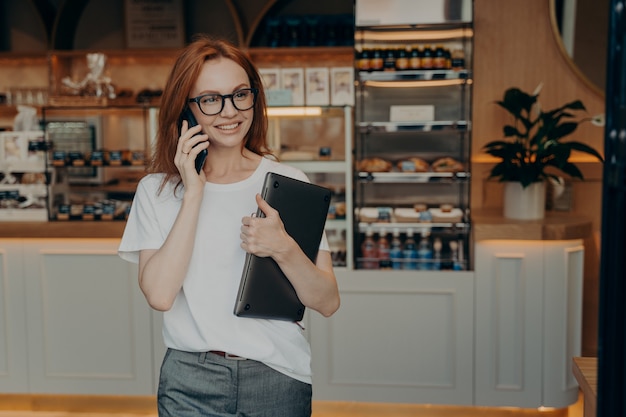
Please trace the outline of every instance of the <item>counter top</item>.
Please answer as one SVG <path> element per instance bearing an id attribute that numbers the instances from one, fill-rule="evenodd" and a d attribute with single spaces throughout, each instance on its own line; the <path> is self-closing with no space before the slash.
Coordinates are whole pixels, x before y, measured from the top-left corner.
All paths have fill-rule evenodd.
<path id="1" fill-rule="evenodd" d="M 0 223 L 0 238 L 121 238 L 126 222 L 124 221 L 48 221 L 46 222 L 4 222 Z"/>
<path id="2" fill-rule="evenodd" d="M 597 393 L 597 358 L 593 357 L 573 357 L 573 373 L 583 393 L 584 399 L 584 417 L 593 417 L 596 415 Z"/>
<path id="3" fill-rule="evenodd" d="M 504 218 L 500 209 L 491 210 L 476 210 L 472 212 L 472 225 L 475 240 L 502 239 L 529 240 L 560 240 L 583 239 L 592 234 L 592 223 L 590 219 L 584 216 L 563 212 L 546 212 L 546 217 L 541 220 L 515 220 Z M 46 222 L 0 222 L 0 238 L 121 238 L 126 223 L 122 221 L 50 221 Z"/>
<path id="4" fill-rule="evenodd" d="M 567 212 L 546 212 L 545 219 L 535 220 L 519 220 L 504 218 L 501 209 L 474 209 L 471 214 L 474 237 L 475 241 L 493 239 L 536 240 L 560 240 L 583 239 L 592 234 L 592 220 L 584 216 Z"/>

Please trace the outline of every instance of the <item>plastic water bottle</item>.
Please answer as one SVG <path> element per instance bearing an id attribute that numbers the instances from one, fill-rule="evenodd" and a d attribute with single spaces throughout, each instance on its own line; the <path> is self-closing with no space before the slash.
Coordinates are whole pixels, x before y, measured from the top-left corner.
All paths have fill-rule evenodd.
<path id="1" fill-rule="evenodd" d="M 377 256 L 379 264 L 379 269 L 391 269 L 390 248 L 390 243 L 387 237 L 387 233 L 385 229 L 381 228 L 379 233 L 379 237 L 377 243 Z"/>
<path id="2" fill-rule="evenodd" d="M 398 228 L 394 228 L 392 232 L 392 239 L 390 245 L 390 256 L 392 269 L 397 270 L 403 269 L 403 247 L 402 242 L 400 238 L 400 233 Z"/>
<path id="3" fill-rule="evenodd" d="M 458 244 L 458 248 L 457 252 L 456 261 L 453 265 L 453 269 L 456 270 L 464 270 L 466 269 L 465 265 L 464 254 L 463 245 L 463 241 L 459 239 Z"/>
<path id="4" fill-rule="evenodd" d="M 449 244 L 450 248 L 452 264 L 452 269 L 457 271 L 459 270 L 463 270 L 462 265 L 459 260 L 459 243 L 456 241 L 452 240 Z"/>
<path id="5" fill-rule="evenodd" d="M 441 255 L 442 247 L 443 247 L 441 239 L 438 237 L 434 239 L 433 244 L 433 256 L 432 269 L 435 270 L 441 270 L 442 264 Z"/>
<path id="6" fill-rule="evenodd" d="M 414 230 L 409 228 L 407 231 L 407 237 L 404 244 L 403 254 L 404 262 L 404 269 L 409 270 L 417 270 L 417 260 L 418 256 L 417 249 L 417 245 L 414 239 Z"/>
<path id="7" fill-rule="evenodd" d="M 432 267 L 431 263 L 433 258 L 433 250 L 432 245 L 429 238 L 430 234 L 429 230 L 423 230 L 421 234 L 421 238 L 417 250 L 417 254 L 419 261 L 416 269 L 423 270 L 430 270 Z"/>
<path id="8" fill-rule="evenodd" d="M 362 260 L 362 265 L 364 269 L 378 269 L 377 248 L 376 243 L 373 237 L 373 232 L 371 228 L 368 228 L 366 232 L 364 241 L 362 242 L 361 249 L 363 261 Z"/>

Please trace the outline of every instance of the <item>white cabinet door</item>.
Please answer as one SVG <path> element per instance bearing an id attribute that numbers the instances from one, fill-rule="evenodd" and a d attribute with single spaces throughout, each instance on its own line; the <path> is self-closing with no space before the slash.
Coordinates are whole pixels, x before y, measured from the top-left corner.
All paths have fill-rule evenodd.
<path id="1" fill-rule="evenodd" d="M 516 242 L 489 241 L 476 243 L 476 302 L 475 403 L 479 405 L 500 406 L 538 406 L 541 402 L 542 336 L 543 268 L 540 242 L 526 243 Z"/>
<path id="2" fill-rule="evenodd" d="M 583 267 L 584 259 L 584 247 L 582 241 L 569 241 L 567 242 L 544 242 L 544 334 L 543 405 L 553 407 L 562 408 L 574 403 L 578 400 L 579 387 L 572 370 L 572 358 L 581 356 L 582 334 Z"/>
<path id="3" fill-rule="evenodd" d="M 571 359 L 580 353 L 582 293 L 582 281 L 584 249 L 580 240 L 564 241 L 492 241 L 476 242 L 476 299 L 475 405 L 534 407 L 566 407 L 577 400 L 577 387 L 571 371 Z"/>
<path id="4" fill-rule="evenodd" d="M 312 349 L 313 383 L 314 400 L 458 404 L 471 404 L 473 378 L 473 272 L 349 271 L 337 271 L 341 295 L 341 308 L 329 319 L 311 311 L 309 323 Z"/>
<path id="5" fill-rule="evenodd" d="M 11 239 L 2 239 L 0 243 L 0 392 L 7 393 L 22 393 L 28 391 L 26 317 L 24 305 L 25 299 L 23 276 L 23 261 L 21 244 L 19 240 Z"/>
<path id="6" fill-rule="evenodd" d="M 136 265 L 124 261 L 117 256 L 118 239 L 47 239 L 43 240 L 24 241 L 27 318 L 30 391 L 40 393 L 149 395 L 153 393 L 151 322 L 149 309 L 138 287 Z"/>

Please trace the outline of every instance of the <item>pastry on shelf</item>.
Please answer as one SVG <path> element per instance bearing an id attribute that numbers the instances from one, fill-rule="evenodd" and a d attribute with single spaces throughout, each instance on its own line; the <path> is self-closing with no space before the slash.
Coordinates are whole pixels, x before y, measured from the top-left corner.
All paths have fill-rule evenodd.
<path id="1" fill-rule="evenodd" d="M 411 223 L 416 222 L 420 222 L 420 213 L 412 208 L 395 208 L 394 213 L 394 218 L 396 222 L 400 222 L 404 223 L 409 222 Z"/>
<path id="2" fill-rule="evenodd" d="M 414 204 L 413 208 L 415 212 L 423 212 L 427 210 L 428 208 L 428 206 L 426 204 L 422 203 L 418 203 Z"/>
<path id="3" fill-rule="evenodd" d="M 366 158 L 361 160 L 358 164 L 358 168 L 360 171 L 371 172 L 388 172 L 391 170 L 392 166 L 391 162 L 381 158 L 377 157 L 373 157 L 371 158 Z"/>
<path id="4" fill-rule="evenodd" d="M 383 223 L 391 221 L 393 209 L 390 207 L 363 207 L 355 210 L 358 218 L 360 222 L 370 223 L 377 222 L 383 222 Z"/>
<path id="5" fill-rule="evenodd" d="M 451 157 L 444 157 L 436 160 L 432 163 L 432 167 L 433 171 L 438 172 L 456 172 L 463 171 L 464 167 L 462 163 L 455 159 Z"/>
<path id="6" fill-rule="evenodd" d="M 422 158 L 416 157 L 410 157 L 397 162 L 397 168 L 402 172 L 428 172 L 430 169 L 430 164 Z"/>
<path id="7" fill-rule="evenodd" d="M 446 223 L 453 222 L 451 223 L 461 222 L 463 217 L 463 211 L 459 208 L 454 207 L 450 204 L 443 204 L 438 208 L 430 208 L 429 211 L 432 216 L 432 221 L 438 223 Z"/>

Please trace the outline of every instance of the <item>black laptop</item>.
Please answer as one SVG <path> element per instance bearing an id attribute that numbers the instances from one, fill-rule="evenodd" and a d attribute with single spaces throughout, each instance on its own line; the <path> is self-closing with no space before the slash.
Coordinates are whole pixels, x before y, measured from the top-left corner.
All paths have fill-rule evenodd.
<path id="1" fill-rule="evenodd" d="M 298 180 L 269 171 L 266 175 L 261 195 L 279 213 L 287 232 L 299 245 L 308 258 L 315 262 L 323 233 L 331 197 L 331 191 L 325 187 Z M 293 287 L 275 261 L 270 257 L 263 257 L 247 254 L 234 311 L 235 315 L 243 317 L 261 318 L 294 321 L 300 321 L 303 317 L 305 308 L 298 298 Z M 265 216 L 259 209 L 256 214 L 260 217 Z"/>

